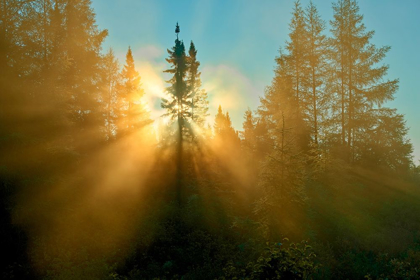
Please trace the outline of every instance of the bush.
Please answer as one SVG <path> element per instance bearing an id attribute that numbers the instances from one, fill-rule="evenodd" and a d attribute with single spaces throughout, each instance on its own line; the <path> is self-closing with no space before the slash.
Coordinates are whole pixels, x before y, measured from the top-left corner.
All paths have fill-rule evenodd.
<path id="1" fill-rule="evenodd" d="M 251 262 L 243 268 L 236 267 L 232 262 L 224 269 L 226 275 L 219 279 L 311 279 L 314 272 L 317 271 L 319 265 L 315 263 L 316 256 L 313 252 L 312 247 L 305 241 L 298 243 L 293 243 L 287 244 L 289 239 L 284 239 L 285 244 L 279 243 L 267 243 L 266 247 L 260 256 L 255 262 Z"/>

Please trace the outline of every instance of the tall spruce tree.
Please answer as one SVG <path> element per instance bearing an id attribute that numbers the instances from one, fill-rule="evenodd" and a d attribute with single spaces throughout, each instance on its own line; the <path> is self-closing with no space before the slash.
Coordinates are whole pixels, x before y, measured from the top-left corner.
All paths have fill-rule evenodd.
<path id="1" fill-rule="evenodd" d="M 215 117 L 214 130 L 215 137 L 222 141 L 222 142 L 226 141 L 233 142 L 236 144 L 238 144 L 240 140 L 239 139 L 238 134 L 233 127 L 232 124 L 230 117 L 228 112 L 224 113 L 223 113 L 221 105 L 219 105 L 218 110 L 218 112 Z"/>
<path id="2" fill-rule="evenodd" d="M 327 60 L 327 42 L 326 37 L 323 33 L 325 28 L 325 22 L 321 19 L 315 6 L 311 1 L 306 10 L 305 17 L 307 40 L 306 56 L 307 62 L 307 78 L 306 83 L 307 91 L 306 102 L 308 110 L 307 115 L 308 124 L 310 128 L 311 138 L 316 147 L 318 145 L 323 129 L 323 124 L 321 121 L 325 113 L 325 109 L 328 100 L 326 92 Z"/>
<path id="3" fill-rule="evenodd" d="M 309 127 L 310 110 L 308 102 L 308 96 L 309 92 L 308 83 L 309 73 L 308 62 L 308 33 L 305 18 L 305 13 L 299 1 L 295 1 L 291 21 L 289 25 L 290 32 L 289 37 L 290 40 L 286 42 L 285 52 L 281 51 L 277 61 L 277 67 L 275 71 L 275 77 L 272 85 L 267 91 L 275 91 L 266 95 L 265 97 L 277 99 L 268 102 L 275 102 L 280 106 L 290 128 L 293 129 L 293 134 L 299 148 L 305 150 L 309 143 L 310 132 Z"/>
<path id="4" fill-rule="evenodd" d="M 266 88 L 265 94 L 258 109 L 260 123 L 268 135 L 258 137 L 265 140 L 266 144 L 272 146 L 264 151 L 267 155 L 262 163 L 259 184 L 263 191 L 262 197 L 256 204 L 255 212 L 261 219 L 261 226 L 265 234 L 269 235 L 272 227 L 282 227 L 269 215 L 271 211 L 282 212 L 287 207 L 294 207 L 293 203 L 297 205 L 305 199 L 303 191 L 303 183 L 306 175 L 303 167 L 305 159 L 303 152 L 308 148 L 310 133 L 309 129 L 312 104 L 309 103 L 310 86 L 309 63 L 310 54 L 308 50 L 309 36 L 304 12 L 299 1 L 296 1 L 290 25 L 290 41 L 286 43 L 286 53 L 280 49 L 280 53 L 276 60 L 275 76 L 270 86 Z"/>
<path id="5" fill-rule="evenodd" d="M 245 111 L 244 115 L 243 130 L 240 134 L 242 138 L 243 145 L 249 152 L 253 152 L 255 151 L 256 141 L 255 129 L 256 125 L 254 116 L 253 116 L 252 112 L 249 108 Z"/>
<path id="6" fill-rule="evenodd" d="M 208 107 L 207 92 L 201 88 L 201 78 L 200 80 L 201 73 L 198 69 L 201 63 L 197 59 L 197 51 L 193 42 L 191 42 L 188 54 L 189 54 L 188 59 L 188 77 L 187 81 L 188 89 L 190 93 L 191 103 L 191 122 L 201 128 L 204 128 L 205 120 L 208 115 Z"/>
<path id="7" fill-rule="evenodd" d="M 65 34 L 63 44 L 65 48 L 64 52 L 67 57 L 68 65 L 63 78 L 66 88 L 71 93 L 70 102 L 73 120 L 76 125 L 76 134 L 82 135 L 89 130 L 94 127 L 100 126 L 102 122 L 100 115 L 94 108 L 97 104 L 99 97 L 99 93 L 98 85 L 100 80 L 101 54 L 100 56 L 101 44 L 107 35 L 107 31 L 99 31 L 95 23 L 93 10 L 90 6 L 90 1 L 80 0 L 66 1 L 63 7 L 64 26 Z"/>
<path id="8" fill-rule="evenodd" d="M 179 40 L 178 35 L 180 31 L 179 26 L 177 22 L 176 31 L 177 36 L 174 47 L 171 50 L 167 49 L 169 56 L 166 60 L 171 65 L 170 69 L 164 71 L 165 73 L 169 73 L 173 75 L 170 80 L 166 81 L 171 85 L 165 89 L 168 95 L 168 99 L 163 98 L 161 104 L 162 108 L 166 109 L 166 114 L 172 121 L 176 120 L 178 131 L 178 138 L 179 142 L 182 142 L 188 124 L 188 120 L 191 115 L 190 104 L 191 104 L 187 81 L 186 79 L 188 71 L 188 66 L 187 57 L 185 51 L 185 47 L 183 42 Z"/>
<path id="9" fill-rule="evenodd" d="M 289 65 L 289 74 L 292 79 L 293 87 L 293 95 L 297 102 L 296 113 L 298 116 L 304 118 L 306 113 L 306 102 L 305 98 L 307 93 L 306 85 L 307 73 L 307 37 L 308 37 L 304 11 L 299 1 L 295 1 L 292 17 L 289 27 L 290 31 L 289 35 L 290 41 L 286 43 L 286 50 L 288 51 L 287 62 Z"/>
<path id="10" fill-rule="evenodd" d="M 113 139 L 116 135 L 118 126 L 117 125 L 117 119 L 119 111 L 118 106 L 119 91 L 121 90 L 121 76 L 119 72 L 119 64 L 116 58 L 112 49 L 110 49 L 108 53 L 103 57 L 102 87 L 103 89 L 102 102 L 104 105 L 105 124 L 106 137 L 108 140 Z"/>
<path id="11" fill-rule="evenodd" d="M 190 127 L 188 121 L 191 116 L 190 104 L 191 104 L 187 81 L 188 65 L 187 57 L 185 53 L 185 47 L 183 42 L 179 40 L 180 27 L 177 22 L 175 32 L 177 37 L 174 46 L 171 50 L 167 49 L 169 56 L 166 60 L 171 65 L 170 69 L 163 71 L 173 75 L 170 80 L 166 81 L 170 84 L 166 89 L 168 98 L 162 98 L 161 107 L 167 110 L 164 116 L 169 117 L 171 121 L 175 121 L 177 129 L 176 134 L 176 199 L 179 205 L 181 203 L 183 179 L 183 168 L 184 138 Z"/>
<path id="12" fill-rule="evenodd" d="M 139 74 L 135 67 L 135 63 L 131 49 L 129 46 L 126 56 L 126 62 L 121 73 L 122 84 L 120 88 L 122 95 L 120 113 L 121 132 L 124 134 L 135 132 L 146 124 L 148 120 L 148 117 L 145 110 L 142 105 L 141 99 L 144 95 L 144 91 L 141 87 L 141 79 Z"/>
<path id="13" fill-rule="evenodd" d="M 363 21 L 363 16 L 359 12 L 359 8 L 355 0 L 340 0 L 333 4 L 334 18 L 331 22 L 331 31 L 333 36 L 331 42 L 332 51 L 331 54 L 331 60 L 335 68 L 335 83 L 336 103 L 335 107 L 339 108 L 341 127 L 341 143 L 347 146 L 349 153 L 346 155 L 349 161 L 353 162 L 358 158 L 357 145 L 366 130 L 365 120 L 371 115 L 373 109 L 382 105 L 387 101 L 393 99 L 393 95 L 398 88 L 398 80 L 385 80 L 389 65 L 378 65 L 383 59 L 390 48 L 389 46 L 378 48 L 370 42 L 374 34 L 374 31 L 367 31 Z"/>
<path id="14" fill-rule="evenodd" d="M 171 69 L 165 70 L 164 73 L 169 73 L 173 75 L 171 79 L 167 81 L 170 85 L 166 90 L 169 98 L 163 98 L 161 104 L 162 108 L 166 109 L 166 116 L 172 120 L 177 122 L 178 132 L 178 138 L 185 142 L 187 135 L 194 137 L 195 132 L 194 128 L 204 129 L 205 121 L 208 114 L 208 107 L 207 92 L 201 88 L 201 74 L 199 70 L 200 63 L 197 59 L 197 51 L 192 41 L 187 55 L 186 56 L 184 43 L 178 37 L 180 30 L 178 23 L 176 29 L 177 37 L 175 41 L 175 45 L 172 50 L 168 50 L 169 56 L 166 60 L 172 65 Z"/>

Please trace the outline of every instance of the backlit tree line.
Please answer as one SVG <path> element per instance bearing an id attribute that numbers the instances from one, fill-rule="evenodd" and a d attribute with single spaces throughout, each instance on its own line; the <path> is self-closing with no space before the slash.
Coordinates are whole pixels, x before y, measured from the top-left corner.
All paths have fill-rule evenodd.
<path id="1" fill-rule="evenodd" d="M 92 147 L 86 144 L 102 142 L 126 135 L 132 130 L 141 127 L 150 122 L 149 118 L 140 101 L 143 94 L 139 75 L 135 68 L 131 49 L 128 50 L 125 64 L 121 70 L 112 50 L 105 54 L 101 54 L 101 46 L 107 34 L 107 30 L 101 30 L 97 27 L 90 1 L 21 1 L 7 0 L 0 3 L 1 61 L 2 93 L 2 123 L 5 127 L 11 118 L 42 118 L 35 125 L 45 127 L 40 131 L 33 131 L 50 140 L 60 138 L 70 147 L 84 150 Z M 28 105 L 29 110 L 17 113 L 15 106 L 23 107 Z M 55 133 L 60 128 L 60 134 L 50 137 L 44 133 Z M 20 125 L 30 125 L 23 120 Z M 16 127 L 9 129 L 20 129 Z"/>
<path id="2" fill-rule="evenodd" d="M 384 107 L 386 101 L 391 100 L 398 87 L 398 80 L 387 80 L 386 76 L 389 66 L 380 64 L 390 47 L 377 47 L 370 41 L 375 32 L 367 30 L 363 23 L 363 18 L 355 1 L 339 1 L 333 5 L 334 17 L 330 24 L 330 37 L 326 33 L 327 25 L 320 17 L 314 4 L 310 3 L 305 9 L 296 1 L 291 21 L 289 39 L 276 60 L 275 77 L 263 96 L 256 117 L 251 113 L 247 118 L 242 139 L 244 143 L 256 143 L 254 128 L 258 125 L 266 127 L 268 141 L 273 141 L 272 148 L 284 150 L 291 141 L 294 147 L 312 155 L 314 162 L 325 160 L 330 154 L 347 162 L 386 167 L 396 170 L 410 169 L 412 148 L 406 136 L 407 130 L 402 116 L 393 109 Z M 17 94 L 3 95 L 3 113 L 5 117 L 11 110 L 7 97 L 19 95 L 20 102 L 37 102 L 39 108 L 46 107 L 57 116 L 43 124 L 66 126 L 71 136 L 66 141 L 81 142 L 75 139 L 87 132 L 106 141 L 128 133 L 130 129 L 141 127 L 151 122 L 140 99 L 144 95 L 139 74 L 136 70 L 131 49 L 128 50 L 125 64 L 121 70 L 112 50 L 105 54 L 101 54 L 101 45 L 108 32 L 98 30 L 88 1 L 67 2 L 63 1 L 10 1 L 2 2 L 1 39 L 1 66 L 4 93 L 16 90 Z M 172 68 L 164 72 L 173 74 L 167 89 L 168 97 L 161 102 L 171 120 L 175 120 L 191 135 L 194 126 L 207 128 L 206 120 L 208 109 L 207 93 L 201 87 L 199 67 L 195 45 L 191 42 L 187 55 L 183 41 L 177 39 L 167 61 Z M 215 131 L 219 131 L 220 113 L 216 118 Z M 102 133 L 92 133 L 93 129 Z M 229 124 L 228 112 L 226 118 Z"/>
<path id="3" fill-rule="evenodd" d="M 412 148 L 406 136 L 407 131 L 402 115 L 397 114 L 395 110 L 384 107 L 386 101 L 392 100 L 398 88 L 398 80 L 388 80 L 386 76 L 389 65 L 380 64 L 390 47 L 376 47 L 370 40 L 375 32 L 367 31 L 363 23 L 363 18 L 355 1 L 339 1 L 333 4 L 334 18 L 330 23 L 331 37 L 326 36 L 326 24 L 320 17 L 312 1 L 305 10 L 296 1 L 291 21 L 289 39 L 276 59 L 277 65 L 273 82 L 267 89 L 258 110 L 257 119 L 262 119 L 266 122 L 277 149 L 287 146 L 289 139 L 293 138 L 295 148 L 304 151 L 309 155 L 313 155 L 313 162 L 324 160 L 330 155 L 352 164 L 363 164 L 369 166 L 390 168 L 396 171 L 410 169 Z"/>
<path id="4" fill-rule="evenodd" d="M 209 277 L 219 277 L 223 272 L 227 278 L 258 279 L 272 268 L 261 258 L 242 269 L 236 269 L 234 265 L 247 263 L 255 254 L 247 253 L 259 238 L 272 241 L 287 235 L 306 236 L 302 229 L 297 235 L 293 224 L 304 220 L 311 224 L 305 213 L 315 213 L 308 205 L 315 185 L 333 186 L 328 176 L 347 178 L 350 170 L 365 170 L 412 180 L 420 171 L 412 159 L 412 146 L 409 140 L 403 115 L 385 105 L 398 90 L 398 79 L 387 79 L 388 66 L 382 62 L 391 47 L 378 47 L 371 42 L 375 32 L 366 29 L 356 0 L 337 0 L 333 5 L 334 18 L 327 25 L 312 2 L 305 8 L 296 0 L 289 26 L 289 38 L 275 59 L 275 76 L 262 95 L 260 105 L 254 112 L 249 109 L 245 112 L 241 132 L 234 129 L 228 112 L 220 105 L 212 123 L 208 123 L 209 109 L 208 94 L 202 85 L 197 49 L 192 40 L 187 48 L 179 37 L 180 25 L 175 26 L 175 44 L 168 51 L 167 87 L 160 106 L 166 110 L 162 118 L 169 121 L 161 126 L 157 136 L 144 100 L 141 76 L 129 46 L 122 66 L 111 49 L 105 53 L 101 48 L 108 31 L 98 28 L 90 0 L 0 0 L 0 145 L 1 221 L 7 226 L 0 237 L 9 244 L 26 244 L 25 234 L 11 222 L 10 213 L 20 212 L 16 203 L 19 189 L 42 191 L 44 186 L 57 185 L 67 180 L 65 175 L 102 150 L 119 143 L 135 142 L 138 148 L 131 153 L 141 153 L 152 146 L 157 160 L 146 179 L 148 190 L 158 193 L 149 200 L 162 198 L 164 207 L 151 208 L 152 223 L 145 225 L 154 235 L 146 253 L 133 254 L 133 259 L 144 261 L 146 270 L 134 268 L 123 273 L 148 278 L 167 269 L 183 274 L 187 268 L 174 265 L 164 257 L 182 255 L 172 262 L 183 261 L 198 271 L 197 267 L 205 267 Z M 308 255 L 304 265 L 286 269 L 279 264 L 279 271 L 290 273 L 313 273 L 316 266 L 306 266 L 314 256 Z M 218 269 L 208 266 L 209 259 L 198 264 L 200 250 L 218 258 Z M 26 262 L 25 245 L 20 245 L 13 258 L 16 263 Z M 270 252 L 282 260 L 295 255 L 273 246 Z M 164 269 L 154 269 L 161 261 Z M 186 245 L 190 249 L 191 257 L 184 250 Z M 125 162 L 111 157 L 110 162 Z M 85 180 L 86 188 L 93 182 Z M 214 227 L 207 232 L 208 224 Z M 169 194 L 174 189 L 175 198 Z"/>
<path id="5" fill-rule="evenodd" d="M 289 38 L 276 60 L 275 78 L 267 88 L 255 115 L 248 110 L 244 115 L 243 140 L 244 147 L 258 155 L 264 154 L 258 181 L 265 194 L 259 201 L 255 209 L 256 214 L 266 212 L 264 219 L 275 219 L 271 223 L 282 222 L 270 214 L 274 211 L 285 213 L 284 209 L 290 209 L 290 204 L 304 203 L 306 196 L 304 189 L 306 182 L 315 178 L 324 172 L 332 172 L 338 168 L 352 168 L 358 166 L 366 169 L 404 174 L 410 173 L 415 167 L 412 161 L 412 146 L 407 136 L 407 130 L 403 116 L 394 109 L 384 107 L 386 101 L 392 100 L 398 88 L 398 80 L 388 80 L 386 76 L 389 67 L 381 62 L 391 47 L 376 47 L 371 41 L 375 32 L 366 30 L 356 1 L 348 0 L 340 0 L 333 4 L 334 17 L 328 26 L 321 18 L 316 7 L 312 2 L 305 8 L 296 0 L 289 28 Z M 264 220 L 263 227 L 270 223 Z M 328 27 L 331 33 L 326 35 Z"/>

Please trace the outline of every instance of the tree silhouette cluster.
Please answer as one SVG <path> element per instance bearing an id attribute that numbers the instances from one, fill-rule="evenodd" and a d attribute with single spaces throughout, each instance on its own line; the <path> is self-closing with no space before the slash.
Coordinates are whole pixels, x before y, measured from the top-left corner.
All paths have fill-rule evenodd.
<path id="1" fill-rule="evenodd" d="M 175 41 L 175 46 L 170 50 L 168 49 L 169 56 L 166 60 L 172 67 L 164 72 L 172 74 L 171 79 L 167 81 L 170 85 L 166 90 L 169 98 L 162 99 L 162 108 L 166 109 L 166 115 L 172 121 L 176 120 L 178 127 L 180 143 L 186 135 L 194 136 L 194 129 L 204 128 L 205 120 L 208 115 L 208 107 L 207 94 L 205 90 L 201 88 L 201 82 L 199 68 L 200 64 L 197 60 L 197 51 L 193 42 L 191 41 L 187 56 L 183 41 L 179 40 L 180 27 L 177 22 L 176 29 L 177 37 Z"/>

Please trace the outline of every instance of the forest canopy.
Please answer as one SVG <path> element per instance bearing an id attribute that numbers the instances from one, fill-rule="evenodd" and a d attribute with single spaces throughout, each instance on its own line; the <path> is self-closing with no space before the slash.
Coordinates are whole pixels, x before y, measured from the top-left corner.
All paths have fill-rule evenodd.
<path id="1" fill-rule="evenodd" d="M 90 0 L 1 0 L 0 5 L 0 235 L 3 258 L 1 273 L 3 279 L 381 279 L 420 279 L 420 167 L 413 161 L 413 150 L 404 116 L 395 108 L 388 107 L 400 87 L 398 77 L 388 77 L 389 66 L 383 62 L 391 46 L 376 46 L 374 31 L 369 29 L 356 0 L 337 0 L 332 5 L 333 18 L 324 20 L 313 2 L 305 6 L 296 0 L 288 27 L 289 36 L 273 59 L 274 73 L 272 81 L 261 94 L 258 109 L 244 111 L 242 129 L 235 128 L 225 104 L 218 104 L 217 115 L 210 115 L 209 92 L 202 81 L 200 59 L 205 55 L 194 42 L 184 43 L 182 30 L 192 28 L 174 22 L 173 45 L 167 47 L 164 73 L 168 77 L 160 104 L 165 113 L 158 119 L 153 119 L 145 95 L 142 73 L 128 45 L 124 62 L 118 60 L 113 49 L 105 50 L 103 44 L 109 32 L 97 25 Z"/>

